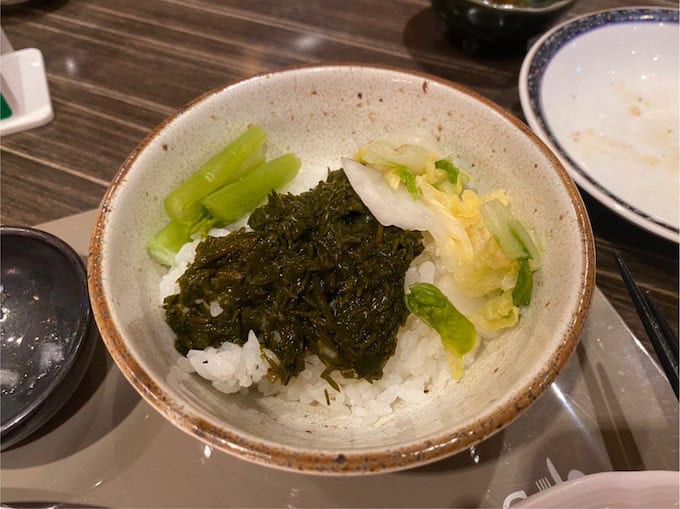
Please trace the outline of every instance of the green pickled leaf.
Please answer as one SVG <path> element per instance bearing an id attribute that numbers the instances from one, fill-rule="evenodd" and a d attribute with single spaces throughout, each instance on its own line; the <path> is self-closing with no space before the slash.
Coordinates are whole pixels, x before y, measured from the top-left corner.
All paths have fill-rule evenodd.
<path id="1" fill-rule="evenodd" d="M 409 192 L 413 198 L 418 198 L 421 194 L 420 190 L 417 185 L 415 175 L 407 169 L 403 167 L 398 167 L 393 170 L 394 174 L 398 176 L 401 181 L 406 187 Z"/>
<path id="2" fill-rule="evenodd" d="M 516 306 L 525 306 L 530 304 L 533 285 L 533 276 L 528 259 L 523 259 L 519 261 L 519 271 L 516 283 L 512 293 L 513 304 Z"/>
<path id="3" fill-rule="evenodd" d="M 466 354 L 473 350 L 477 342 L 477 333 L 472 322 L 459 312 L 442 292 L 434 285 L 427 283 L 417 283 L 410 286 L 410 293 L 406 295 L 406 305 L 409 310 L 431 327 L 437 331 L 447 352 L 460 359 Z"/>
<path id="4" fill-rule="evenodd" d="M 509 258 L 518 260 L 529 259 L 529 266 L 533 272 L 540 267 L 540 257 L 538 248 L 524 225 L 512 215 L 511 211 L 501 201 L 494 199 L 483 204 L 480 209 L 485 226 L 494 237 L 500 247 Z"/>
<path id="5" fill-rule="evenodd" d="M 445 172 L 449 181 L 459 188 L 459 192 L 462 191 L 462 187 L 469 182 L 470 176 L 455 166 L 449 157 L 435 161 L 435 167 Z"/>

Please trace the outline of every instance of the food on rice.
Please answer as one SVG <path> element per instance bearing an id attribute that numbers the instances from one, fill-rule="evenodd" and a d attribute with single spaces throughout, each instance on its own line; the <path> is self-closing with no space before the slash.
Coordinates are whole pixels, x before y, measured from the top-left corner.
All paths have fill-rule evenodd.
<path id="1" fill-rule="evenodd" d="M 266 204 L 253 211 L 248 221 L 249 229 L 241 228 L 224 237 L 208 237 L 197 246 L 193 262 L 179 279 L 180 292 L 165 299 L 166 320 L 177 335 L 176 346 L 181 353 L 217 345 L 227 339 L 241 346 L 253 331 L 263 346 L 276 355 L 269 359 L 271 374 L 285 383 L 305 369 L 304 357 L 308 352 L 315 353 L 327 367 L 322 376 L 334 387 L 334 381 L 328 376 L 333 370 L 368 380 L 381 378 L 383 365 L 395 351 L 397 331 L 408 315 L 404 299 L 404 275 L 411 262 L 423 249 L 421 233 L 381 225 L 360 200 L 342 171 L 338 169 L 311 190 L 298 195 L 273 193 Z M 215 301 L 222 312 L 214 313 Z"/>
<path id="2" fill-rule="evenodd" d="M 328 182 L 319 183 L 319 197 L 312 190 L 299 196 L 271 194 L 268 203 L 250 214 L 250 228 L 209 231 L 207 239 L 188 242 L 176 254 L 173 265 L 161 282 L 161 296 L 169 322 L 178 335 L 176 347 L 187 356 L 180 359 L 180 367 L 210 380 L 216 389 L 229 394 L 255 385 L 261 393 L 281 400 L 323 405 L 334 411 L 376 419 L 392 412 L 396 405 L 419 402 L 455 384 L 473 360 L 481 342 L 518 323 L 520 308 L 530 303 L 535 271 L 540 268 L 539 250 L 532 234 L 513 215 L 503 190 L 481 196 L 468 186 L 470 176 L 439 151 L 433 138 L 419 131 L 408 131 L 383 137 L 360 148 L 354 159 L 342 159 L 343 171 L 330 172 Z M 327 190 L 339 185 L 335 203 Z M 328 216 L 338 212 L 343 220 L 336 224 Z M 346 226 L 353 221 L 360 226 L 355 232 Z M 363 246 L 361 257 L 354 256 L 358 246 Z M 277 256 L 288 254 L 292 263 Z"/>

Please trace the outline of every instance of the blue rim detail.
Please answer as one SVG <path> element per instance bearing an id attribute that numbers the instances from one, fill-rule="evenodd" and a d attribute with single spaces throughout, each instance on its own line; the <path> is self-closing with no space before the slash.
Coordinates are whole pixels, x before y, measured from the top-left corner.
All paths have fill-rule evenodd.
<path id="1" fill-rule="evenodd" d="M 600 12 L 577 20 L 559 29 L 547 38 L 535 54 L 529 67 L 527 78 L 527 85 L 530 104 L 536 118 L 541 127 L 562 158 L 566 160 L 575 171 L 592 185 L 619 205 L 648 221 L 676 234 L 680 233 L 679 229 L 634 207 L 611 192 L 594 179 L 573 160 L 559 143 L 545 120 L 540 101 L 540 86 L 546 70 L 551 60 L 561 48 L 576 37 L 608 24 L 619 23 L 657 23 L 661 22 L 678 23 L 680 11 L 676 9 L 662 8 L 636 8 Z"/>

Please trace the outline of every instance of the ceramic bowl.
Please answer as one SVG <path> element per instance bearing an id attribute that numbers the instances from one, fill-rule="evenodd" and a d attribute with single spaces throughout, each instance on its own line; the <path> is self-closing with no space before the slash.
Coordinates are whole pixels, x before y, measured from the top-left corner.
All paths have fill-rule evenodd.
<path id="1" fill-rule="evenodd" d="M 508 44 L 520 46 L 532 37 L 544 31 L 574 4 L 576 0 L 430 0 L 435 13 L 447 24 L 450 35 L 455 39 L 498 48 Z"/>
<path id="2" fill-rule="evenodd" d="M 521 122 L 487 100 L 455 84 L 423 73 L 350 64 L 302 67 L 257 76 L 206 93 L 152 131 L 123 164 L 103 200 L 91 242 L 89 262 L 89 284 L 95 317 L 112 358 L 141 395 L 176 426 L 211 445 L 257 463 L 293 470 L 329 474 L 383 472 L 427 463 L 462 450 L 497 432 L 523 412 L 553 380 L 576 346 L 590 303 L 594 284 L 594 255 L 592 234 L 586 212 L 577 190 L 556 158 Z M 284 413 L 266 406 L 255 393 L 223 395 L 195 375 L 180 375 L 174 367 L 179 357 L 159 303 L 159 281 L 164 270 L 149 258 L 144 244 L 164 224 L 163 197 L 207 158 L 252 123 L 260 124 L 268 134 L 269 157 L 291 150 L 303 160 L 301 173 L 324 179 L 328 168 L 338 168 L 342 156 L 352 155 L 358 146 L 384 133 L 409 126 L 424 128 L 436 135 L 442 145 L 475 172 L 477 188 L 483 192 L 503 187 L 512 198 L 515 210 L 539 234 L 545 250 L 532 302 L 517 328 L 489 344 L 454 390 L 420 405 L 402 408 L 374 426 L 359 426 L 329 416 L 323 407 L 290 405 Z M 287 188 L 292 192 L 302 191 L 299 178 Z"/>
<path id="3" fill-rule="evenodd" d="M 635 7 L 595 12 L 573 19 L 554 28 L 542 36 L 529 51 L 523 63 L 519 79 L 519 93 L 523 111 L 530 126 L 558 156 L 579 186 L 615 213 L 641 227 L 674 242 L 680 242 L 680 168 L 679 143 L 680 104 L 677 92 L 680 86 L 680 29 L 678 8 Z"/>
<path id="4" fill-rule="evenodd" d="M 96 343 L 96 332 L 89 303 L 85 267 L 79 256 L 63 241 L 45 232 L 31 228 L 4 226 L 0 228 L 2 268 L 2 278 L 0 323 L 2 328 L 0 336 L 2 379 L 2 393 L 1 448 L 5 449 L 30 436 L 46 423 L 72 395 L 88 368 Z"/>

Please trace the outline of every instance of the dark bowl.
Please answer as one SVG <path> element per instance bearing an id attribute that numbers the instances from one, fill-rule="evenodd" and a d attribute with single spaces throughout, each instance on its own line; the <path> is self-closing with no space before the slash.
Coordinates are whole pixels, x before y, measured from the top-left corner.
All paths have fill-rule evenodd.
<path id="1" fill-rule="evenodd" d="M 512 1 L 492 0 L 431 0 L 432 7 L 437 14 L 447 25 L 452 38 L 489 47 L 495 46 L 524 44 L 532 37 L 544 31 L 575 3 L 575 0 L 516 0 Z"/>
<path id="2" fill-rule="evenodd" d="M 17 443 L 36 431 L 52 417 L 72 395 L 86 371 L 96 344 L 96 332 L 89 303 L 86 272 L 82 261 L 77 253 L 63 241 L 45 232 L 30 228 L 3 226 L 0 230 L 1 265 L 0 328 L 1 405 L 0 446 L 3 450 Z"/>

